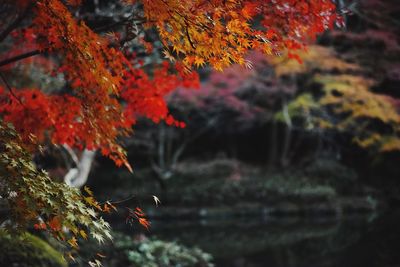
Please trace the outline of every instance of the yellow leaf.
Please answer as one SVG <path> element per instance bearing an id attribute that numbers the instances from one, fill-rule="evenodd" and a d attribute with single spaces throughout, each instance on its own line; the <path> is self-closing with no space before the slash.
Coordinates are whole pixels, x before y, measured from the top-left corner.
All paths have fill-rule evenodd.
<path id="1" fill-rule="evenodd" d="M 79 232 L 83 239 L 84 237 L 85 241 L 87 239 L 87 235 L 85 231 L 84 230 L 80 230 Z"/>
<path id="2" fill-rule="evenodd" d="M 71 252 L 67 252 L 69 253 L 66 253 L 66 256 L 71 260 L 74 262 L 76 261 Z"/>
<path id="3" fill-rule="evenodd" d="M 69 243 L 71 247 L 74 248 L 78 248 L 78 246 L 77 239 L 74 237 L 72 237 L 72 238 L 68 240 L 68 245 Z"/>
<path id="4" fill-rule="evenodd" d="M 200 57 L 196 56 L 194 62 L 194 64 L 197 66 L 195 67 L 203 66 L 205 63 L 204 59 Z"/>
<path id="5" fill-rule="evenodd" d="M 89 196 L 93 196 L 93 193 L 88 186 L 84 186 L 84 190 Z"/>

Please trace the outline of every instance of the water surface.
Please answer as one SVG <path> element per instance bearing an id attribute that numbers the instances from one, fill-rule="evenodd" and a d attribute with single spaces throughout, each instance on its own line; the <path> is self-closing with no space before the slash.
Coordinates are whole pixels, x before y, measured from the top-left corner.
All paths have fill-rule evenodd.
<path id="1" fill-rule="evenodd" d="M 307 267 L 311 266 L 332 267 L 389 267 L 400 266 L 400 212 L 393 212 L 381 216 L 371 215 L 356 215 L 343 217 L 313 218 L 286 217 L 282 218 L 245 218 L 192 221 L 173 220 L 165 221 L 153 221 L 152 229 L 150 234 L 164 240 L 175 240 L 189 246 L 196 246 L 213 255 L 216 266 L 227 267 L 256 267 L 260 266 L 277 267 Z"/>

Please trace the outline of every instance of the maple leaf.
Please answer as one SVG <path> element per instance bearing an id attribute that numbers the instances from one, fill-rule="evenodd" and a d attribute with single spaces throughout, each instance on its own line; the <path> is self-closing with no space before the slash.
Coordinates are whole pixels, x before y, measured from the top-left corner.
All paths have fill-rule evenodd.
<path id="1" fill-rule="evenodd" d="M 93 232 L 92 231 L 91 236 L 100 243 L 104 243 L 105 240 L 104 239 L 103 235 Z"/>
<path id="2" fill-rule="evenodd" d="M 149 230 L 150 224 L 150 222 L 145 218 L 138 218 L 139 223 L 148 230 Z"/>
<path id="3" fill-rule="evenodd" d="M 185 123 L 177 120 L 171 115 L 165 98 L 178 87 L 197 88 L 200 84 L 198 76 L 191 68 L 208 64 L 220 71 L 235 63 L 250 67 L 244 57 L 251 48 L 270 54 L 281 54 L 284 50 L 291 57 L 298 61 L 297 51 L 305 48 L 305 41 L 315 39 L 316 35 L 332 27 L 337 18 L 335 5 L 329 0 L 306 0 L 292 1 L 274 0 L 187 1 L 167 0 L 124 0 L 125 3 L 140 6 L 144 22 L 133 25 L 144 32 L 153 27 L 158 33 L 159 39 L 154 41 L 162 44 L 164 57 L 172 62 L 176 62 L 175 66 L 166 61 L 148 71 L 143 65 L 144 60 L 128 49 L 119 49 L 122 33 L 99 35 L 82 20 L 78 20 L 72 10 L 81 4 L 82 0 L 37 0 L 27 22 L 18 24 L 12 32 L 10 50 L 2 53 L 5 57 L 19 59 L 13 47 L 35 50 L 26 54 L 36 55 L 32 66 L 43 68 L 63 77 L 63 94 L 57 91 L 50 94 L 44 83 L 42 88 L 13 88 L 4 80 L 7 90 L 0 87 L 0 142 L 6 144 L 4 153 L 0 153 L 1 165 L 9 174 L 5 179 L 9 192 L 17 192 L 14 209 L 18 223 L 28 226 L 31 221 L 36 229 L 48 229 L 60 240 L 66 240 L 61 230 L 62 226 L 67 227 L 75 236 L 67 241 L 72 247 L 77 247 L 76 235 L 84 237 L 89 234 L 100 242 L 110 237 L 109 225 L 99 218 L 93 208 L 107 212 L 115 208 L 110 202 L 100 206 L 88 187 L 84 187 L 87 197 L 81 195 L 80 191 L 55 183 L 46 173 L 38 171 L 31 161 L 34 153 L 41 150 L 40 144 L 65 144 L 76 150 L 88 149 L 97 150 L 114 161 L 117 166 L 124 166 L 132 172 L 126 153 L 119 140 L 131 134 L 139 117 L 145 117 L 156 123 L 163 121 L 172 126 L 184 127 Z M 129 210 L 129 220 L 136 219 L 146 228 L 150 225 L 141 209 Z M 141 36 L 138 44 L 150 59 L 159 52 Z M 15 1 L 16 10 L 24 7 L 29 1 Z M 37 223 L 37 217 L 50 218 L 48 223 Z M 362 109 L 353 110 L 358 117 L 364 114 Z M 324 99 L 336 105 L 337 98 Z M 385 149 L 397 147 L 397 143 L 392 142 Z M 156 206 L 161 202 L 153 195 Z M 15 129 L 8 128 L 7 123 L 13 124 Z M 1 67 L 14 67 L 14 63 Z M 382 119 L 386 118 L 385 114 L 379 113 Z M 6 5 L 14 5 L 11 0 Z M 365 144 L 369 140 L 359 140 Z M 92 264 L 100 266 L 95 260 Z M 20 61 L 21 66 L 27 61 Z"/>
<path id="4" fill-rule="evenodd" d="M 67 241 L 69 245 L 73 248 L 77 249 L 78 247 L 77 239 L 74 237 L 73 237 Z"/>
<path id="5" fill-rule="evenodd" d="M 196 56 L 194 61 L 194 65 L 195 63 L 196 67 L 200 67 L 204 65 L 205 63 L 204 59 L 200 57 Z"/>
<path id="6" fill-rule="evenodd" d="M 102 211 L 107 213 L 111 213 L 111 209 L 110 209 L 109 205 L 105 204 L 104 205 Z"/>
<path id="7" fill-rule="evenodd" d="M 79 232 L 83 239 L 84 237 L 85 241 L 87 239 L 87 235 L 85 231 L 84 230 L 80 230 Z"/>
<path id="8" fill-rule="evenodd" d="M 141 217 L 145 216 L 145 215 L 141 208 L 137 207 L 136 206 L 134 213 L 136 216 Z"/>
<path id="9" fill-rule="evenodd" d="M 74 256 L 73 256 L 71 252 L 68 252 L 65 254 L 67 257 L 68 258 L 74 262 L 76 262 L 76 260 Z"/>
<path id="10" fill-rule="evenodd" d="M 34 229 L 40 230 L 44 230 L 47 229 L 47 225 L 44 223 L 42 222 L 38 224 L 34 224 Z"/>
<path id="11" fill-rule="evenodd" d="M 108 208 L 112 208 L 114 211 L 118 211 L 117 210 L 116 206 L 111 203 L 110 201 L 106 201 L 105 205 L 108 205 Z"/>
<path id="12" fill-rule="evenodd" d="M 58 216 L 54 216 L 48 223 L 49 227 L 54 231 L 60 231 L 61 229 L 61 224 L 60 220 Z"/>
<path id="13" fill-rule="evenodd" d="M 169 61 L 174 62 L 176 61 L 175 57 L 173 56 L 172 55 L 168 50 L 163 50 L 164 58 L 168 59 Z"/>
<path id="14" fill-rule="evenodd" d="M 95 259 L 94 261 L 90 261 L 88 262 L 89 266 L 94 267 L 99 267 L 103 266 L 101 262 L 99 260 Z"/>
<path id="15" fill-rule="evenodd" d="M 157 196 L 153 195 L 152 197 L 154 201 L 156 206 L 159 206 L 157 205 L 161 204 L 161 202 Z"/>
<path id="16" fill-rule="evenodd" d="M 133 173 L 133 170 L 130 164 L 128 163 L 130 162 L 124 161 L 124 164 L 130 173 Z"/>
<path id="17" fill-rule="evenodd" d="M 91 206 L 92 206 L 101 211 L 102 209 L 98 202 L 96 201 L 94 197 L 90 196 L 88 197 L 84 197 L 84 200 Z"/>
<path id="18" fill-rule="evenodd" d="M 89 196 L 93 196 L 93 193 L 88 186 L 84 186 L 84 190 Z"/>

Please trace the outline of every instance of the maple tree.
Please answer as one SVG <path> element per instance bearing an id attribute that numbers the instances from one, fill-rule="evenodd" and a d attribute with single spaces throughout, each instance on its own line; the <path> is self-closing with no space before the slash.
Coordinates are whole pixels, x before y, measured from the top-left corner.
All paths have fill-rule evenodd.
<path id="1" fill-rule="evenodd" d="M 236 135 L 263 124 L 273 118 L 273 108 L 284 94 L 292 94 L 294 86 L 290 87 L 276 81 L 272 75 L 271 68 L 265 56 L 259 52 L 253 51 L 246 56 L 246 60 L 252 63 L 252 69 L 245 69 L 237 63 L 227 68 L 222 72 L 212 71 L 208 74 L 206 80 L 202 82 L 199 90 L 188 90 L 180 87 L 167 97 L 168 103 L 171 109 L 187 122 L 187 127 L 185 131 L 160 124 L 155 127 L 143 127 L 137 128 L 135 136 L 130 143 L 136 150 L 140 150 L 144 158 L 147 158 L 162 188 L 166 187 L 165 181 L 173 176 L 179 167 L 179 163 L 184 159 L 185 153 L 190 153 L 191 145 L 207 136 L 220 137 L 224 140 L 226 135 Z M 227 145 L 234 150 L 235 144 Z M 214 146 L 217 150 L 219 146 Z"/>
<path id="2" fill-rule="evenodd" d="M 178 87 L 195 88 L 199 86 L 198 75 L 191 69 L 208 64 L 218 71 L 234 63 L 249 67 L 251 63 L 244 58 L 249 50 L 259 50 L 268 55 L 279 55 L 285 52 L 290 57 L 299 60 L 296 51 L 306 49 L 306 43 L 341 20 L 337 14 L 335 4 L 329 0 L 195 0 L 191 1 L 173 0 L 126 0 L 118 3 L 123 10 L 129 10 L 128 15 L 109 25 L 102 25 L 99 30 L 91 26 L 76 12 L 82 5 L 82 1 L 38 0 L 5 1 L 0 11 L 4 18 L 0 25 L 0 42 L 4 43 L 0 57 L 0 77 L 3 84 L 0 88 L 1 162 L 1 196 L 8 201 L 16 222 L 23 227 L 34 224 L 36 228 L 49 230 L 60 240 L 65 240 L 62 228 L 69 229 L 74 235 L 66 242 L 72 247 L 77 247 L 77 237 L 87 238 L 86 231 L 100 241 L 109 236 L 108 225 L 96 212 L 111 210 L 112 203 L 100 204 L 91 195 L 85 196 L 77 190 L 51 180 L 46 172 L 38 171 L 30 160 L 30 156 L 41 151 L 41 145 L 63 145 L 72 150 L 100 150 L 101 154 L 110 158 L 119 166 L 123 165 L 132 170 L 120 141 L 121 137 L 130 135 L 138 117 L 145 117 L 156 123 L 162 122 L 177 127 L 185 127 L 185 123 L 177 120 L 169 112 L 165 96 Z M 46 85 L 34 79 L 33 72 L 39 72 L 49 79 L 57 81 Z M 140 209 L 132 213 L 147 228 L 148 223 Z M 31 81 L 24 85 L 18 83 L 20 76 L 31 76 Z M 171 63 L 151 60 L 163 54 Z"/>
<path id="3" fill-rule="evenodd" d="M 377 84 L 376 80 L 363 76 L 363 69 L 360 65 L 347 62 L 341 59 L 329 48 L 317 46 L 309 46 L 309 52 L 300 55 L 305 64 L 300 65 L 280 59 L 271 60 L 275 66 L 275 72 L 278 77 L 284 77 L 300 75 L 307 72 L 312 74 L 310 84 L 317 84 L 321 88 L 316 92 L 311 90 L 298 94 L 288 105 L 288 115 L 294 118 L 300 118 L 299 122 L 300 126 L 310 131 L 333 131 L 348 134 L 354 144 L 376 155 L 400 150 L 400 116 L 397 109 L 397 99 L 391 96 L 372 91 L 371 88 Z M 281 111 L 276 117 L 283 120 L 284 115 Z M 334 70 L 337 74 L 332 73 Z"/>

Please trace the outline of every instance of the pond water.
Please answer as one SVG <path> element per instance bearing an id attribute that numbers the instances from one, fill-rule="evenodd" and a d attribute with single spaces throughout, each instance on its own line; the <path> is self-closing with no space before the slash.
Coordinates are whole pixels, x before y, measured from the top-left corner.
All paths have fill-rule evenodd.
<path id="1" fill-rule="evenodd" d="M 175 240 L 189 246 L 196 246 L 213 255 L 216 266 L 227 267 L 256 267 L 260 266 L 277 267 L 309 267 L 313 266 L 330 267 L 389 267 L 400 266 L 400 212 L 392 212 L 381 216 L 371 215 L 357 215 L 338 218 L 298 218 L 294 217 L 276 218 L 245 218 L 193 221 L 179 221 L 175 220 L 163 221 L 153 221 L 152 228 L 150 234 L 164 240 Z"/>

